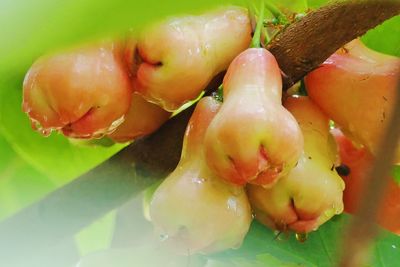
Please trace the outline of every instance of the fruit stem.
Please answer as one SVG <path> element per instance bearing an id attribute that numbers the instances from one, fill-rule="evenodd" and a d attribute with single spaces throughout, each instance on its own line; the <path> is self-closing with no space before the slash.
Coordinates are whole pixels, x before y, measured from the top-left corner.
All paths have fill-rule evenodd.
<path id="1" fill-rule="evenodd" d="M 264 7 L 265 5 L 264 0 L 261 1 L 261 6 L 255 30 L 251 43 L 250 47 L 253 48 L 260 48 L 261 46 L 261 32 L 264 25 Z"/>
<path id="2" fill-rule="evenodd" d="M 265 1 L 265 6 L 270 12 L 278 21 L 279 24 L 288 24 L 288 21 L 285 15 L 273 4 L 267 1 L 266 3 Z"/>
<path id="3" fill-rule="evenodd" d="M 223 102 L 223 84 L 222 84 L 218 87 L 217 91 L 212 94 L 213 98 L 220 102 Z"/>
<path id="4" fill-rule="evenodd" d="M 264 37 L 264 47 L 266 47 L 271 40 L 271 38 L 268 32 L 268 31 L 264 26 L 262 29 L 262 34 Z"/>
<path id="5" fill-rule="evenodd" d="M 308 96 L 307 90 L 305 84 L 304 79 L 301 79 L 300 83 L 299 92 L 298 91 L 299 95 L 304 96 Z"/>

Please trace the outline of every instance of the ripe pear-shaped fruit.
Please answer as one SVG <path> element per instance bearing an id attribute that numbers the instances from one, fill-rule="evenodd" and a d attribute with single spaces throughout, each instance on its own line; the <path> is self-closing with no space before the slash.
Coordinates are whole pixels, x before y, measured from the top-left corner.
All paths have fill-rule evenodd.
<path id="1" fill-rule="evenodd" d="M 385 129 L 392 112 L 396 95 L 398 91 L 397 85 L 400 71 L 400 59 L 396 57 L 382 54 L 367 48 L 360 40 L 356 39 L 343 47 L 330 57 L 319 67 L 307 75 L 305 79 L 306 88 L 311 99 L 333 120 L 338 124 L 343 131 L 355 141 L 364 145 L 374 155 L 376 154 L 380 139 Z M 400 163 L 400 145 L 398 144 L 396 163 Z"/>
<path id="2" fill-rule="evenodd" d="M 323 114 L 321 110 L 306 97 L 290 97 L 285 102 L 285 106 L 296 118 L 301 128 L 304 138 L 304 151 L 295 168 L 291 170 L 289 174 L 281 179 L 271 188 L 265 188 L 255 185 L 247 185 L 249 199 L 258 220 L 269 227 L 283 231 L 292 230 L 298 233 L 306 233 L 315 230 L 334 215 L 341 213 L 343 209 L 342 192 L 344 188 L 344 184 L 341 178 L 336 172 L 334 166 L 336 158 L 336 147 L 333 139 L 329 132 L 329 119 Z"/>
<path id="3" fill-rule="evenodd" d="M 335 129 L 331 131 L 334 136 L 337 143 L 342 166 L 346 169 L 346 173 L 341 174 L 346 185 L 343 198 L 344 204 L 344 211 L 353 214 L 357 211 L 360 201 L 369 201 L 362 198 L 363 194 L 363 187 L 367 178 L 366 174 L 374 163 L 374 156 L 364 147 L 358 147 L 338 129 Z M 384 196 L 380 202 L 378 216 L 375 221 L 388 230 L 400 235 L 400 184 L 396 183 L 392 177 L 391 177 L 387 186 L 386 187 Z"/>
<path id="4" fill-rule="evenodd" d="M 185 254 L 198 252 L 207 253 L 219 251 L 240 246 L 249 228 L 252 219 L 250 207 L 244 188 L 226 182 L 218 177 L 210 170 L 205 162 L 203 147 L 204 135 L 210 122 L 220 107 L 219 103 L 211 97 L 205 97 L 198 103 L 186 129 L 181 159 L 177 167 L 156 190 L 150 204 L 150 216 L 156 232 L 159 235 L 179 253 Z"/>
<path id="5" fill-rule="evenodd" d="M 147 135 L 157 130 L 171 115 L 171 113 L 154 104 L 147 101 L 141 96 L 139 94 L 133 93 L 132 96 L 131 105 L 128 111 L 124 117 L 124 122 L 120 125 L 119 125 L 115 131 L 108 135 L 110 138 L 117 142 L 126 142 L 134 140 L 136 138 Z"/>
<path id="6" fill-rule="evenodd" d="M 223 8 L 197 16 L 187 16 L 174 18 L 152 25 L 145 29 L 139 37 L 135 54 L 137 59 L 133 61 L 138 71 L 134 76 L 134 88 L 149 101 L 153 102 L 170 111 L 176 110 L 185 103 L 196 98 L 211 80 L 216 75 L 226 69 L 236 55 L 247 48 L 251 39 L 251 25 L 247 10 L 240 7 Z"/>
<path id="7" fill-rule="evenodd" d="M 53 55 L 40 58 L 32 66 L 26 75 L 23 86 L 23 109 L 31 119 L 33 127 L 47 134 L 53 130 L 58 130 L 71 137 L 82 138 L 98 137 L 110 132 L 123 121 L 124 114 L 128 111 L 131 100 L 132 90 L 127 71 L 122 58 L 122 50 L 119 44 L 108 42 L 104 42 L 96 45 L 88 45 Z"/>
<path id="8" fill-rule="evenodd" d="M 298 124 L 295 119 L 282 105 L 281 99 L 282 95 L 282 83 L 280 69 L 273 55 L 263 48 L 250 48 L 238 55 L 230 65 L 223 82 L 223 95 L 224 101 L 220 110 L 213 120 L 206 134 L 205 145 L 208 164 L 219 176 L 230 182 L 240 185 L 247 183 L 260 184 L 267 187 L 272 185 L 281 177 L 287 174 L 294 166 L 300 157 L 303 147 L 303 138 Z"/>

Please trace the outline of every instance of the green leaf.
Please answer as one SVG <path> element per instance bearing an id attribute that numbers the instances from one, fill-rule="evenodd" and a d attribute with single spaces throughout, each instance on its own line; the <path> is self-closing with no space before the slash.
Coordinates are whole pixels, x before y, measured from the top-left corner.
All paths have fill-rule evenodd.
<path id="1" fill-rule="evenodd" d="M 112 238 L 115 223 L 116 211 L 111 211 L 106 215 L 89 226 L 80 231 L 75 237 L 76 243 L 81 255 L 85 255 L 99 250 L 107 249 L 110 245 Z"/>
<path id="2" fill-rule="evenodd" d="M 400 16 L 395 16 L 374 29 L 369 31 L 362 37 L 362 41 L 369 47 L 377 51 L 388 54 L 400 57 Z"/>
<path id="3" fill-rule="evenodd" d="M 200 267 L 204 266 L 204 262 L 200 258 L 195 256 L 191 257 L 181 256 L 175 255 L 167 251 L 160 246 L 154 246 L 152 243 L 140 246 L 117 249 L 110 249 L 97 252 L 83 257 L 76 267 L 111 267 L 109 266 L 122 267 L 142 266 L 151 267 L 188 267 L 186 266 L 195 267 Z"/>
<path id="4" fill-rule="evenodd" d="M 139 28 L 144 24 L 172 14 L 189 13 L 198 13 L 207 9 L 225 4 L 242 4 L 243 0 L 206 0 L 198 1 L 176 0 L 149 0 L 145 1 L 139 0 L 126 1 L 122 0 L 63 0 L 59 1 L 45 0 L 25 1 L 18 3 L 12 0 L 2 0 L 0 4 L 0 37 L 2 41 L 0 45 L 0 69 L 15 69 L 20 70 L 40 55 L 55 49 L 75 43 L 101 37 L 106 35 L 122 33 L 130 28 Z"/>
<path id="5" fill-rule="evenodd" d="M 268 253 L 264 253 L 262 254 L 256 255 L 256 260 L 251 260 L 244 258 L 232 258 L 228 260 L 219 260 L 209 259 L 205 267 L 264 267 L 268 266 L 273 267 L 300 267 L 305 265 L 294 264 L 282 261 Z"/>
<path id="6" fill-rule="evenodd" d="M 154 194 L 157 189 L 163 181 L 164 180 L 160 180 L 147 188 L 148 189 L 144 190 L 143 196 L 142 203 L 143 214 L 145 218 L 149 221 L 151 221 L 150 214 L 150 204 Z"/>
<path id="7" fill-rule="evenodd" d="M 332 1 L 326 0 L 307 0 L 308 7 L 313 9 L 318 8 L 322 6 L 327 4 L 328 3 Z"/>
<path id="8" fill-rule="evenodd" d="M 2 135 L 0 135 L 0 214 L 0 220 L 9 216 L 18 210 L 36 201 L 45 194 L 51 191 L 56 187 L 49 177 L 39 172 L 22 159 L 12 148 Z"/>
<path id="9" fill-rule="evenodd" d="M 394 180 L 400 185 L 400 167 L 399 165 L 395 165 L 397 166 L 394 166 L 392 171 Z"/>
<path id="10" fill-rule="evenodd" d="M 276 7 L 285 12 L 285 11 L 299 13 L 306 11 L 308 6 L 307 1 L 308 0 L 268 0 L 268 2 L 274 4 Z"/>
<path id="11" fill-rule="evenodd" d="M 278 259 L 283 262 L 289 264 L 299 264 L 305 266 L 335 266 L 340 259 L 339 255 L 341 246 L 344 231 L 350 217 L 349 215 L 341 215 L 334 218 L 320 227 L 318 231 L 310 233 L 306 242 L 302 243 L 298 242 L 293 235 L 288 236 L 283 232 L 278 239 L 275 233 L 257 222 L 253 223 L 249 232 L 241 248 L 237 250 L 231 250 L 214 256 L 214 259 L 226 261 L 232 258 L 245 258 L 248 260 L 260 260 L 265 259 L 265 265 L 268 266 L 268 261 L 272 260 L 268 255 Z M 382 231 L 382 233 L 375 244 L 371 256 L 371 265 L 375 267 L 395 267 L 400 260 L 400 237 L 386 231 Z"/>

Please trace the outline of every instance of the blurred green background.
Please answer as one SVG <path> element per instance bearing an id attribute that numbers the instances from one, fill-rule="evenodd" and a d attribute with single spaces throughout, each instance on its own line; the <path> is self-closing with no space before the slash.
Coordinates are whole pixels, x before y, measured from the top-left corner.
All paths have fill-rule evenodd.
<path id="1" fill-rule="evenodd" d="M 222 4 L 235 4 L 246 5 L 246 1 L 234 0 L 204 0 L 200 1 L 168 0 L 158 1 L 154 0 L 138 1 L 75 0 L 67 1 L 33 0 L 0 0 L 0 165 L 0 221 L 41 198 L 55 189 L 62 186 L 106 159 L 121 149 L 124 145 L 107 146 L 78 144 L 54 133 L 48 139 L 31 130 L 27 116 L 21 111 L 21 90 L 24 74 L 35 59 L 42 54 L 56 51 L 70 45 L 106 36 L 123 34 L 128 28 L 138 29 L 147 23 L 171 15 L 187 13 L 197 13 Z M 329 242 L 323 246 L 325 251 L 320 254 L 323 259 L 312 257 L 313 253 L 295 245 L 296 241 L 289 242 L 283 247 L 263 247 L 263 252 L 258 249 L 263 238 L 273 238 L 273 233 L 258 225 L 254 225 L 245 245 L 253 251 L 255 247 L 259 256 L 254 258 L 254 262 L 247 260 L 248 266 L 257 266 L 257 261 L 273 263 L 279 267 L 277 258 L 287 259 L 291 262 L 300 262 L 310 267 L 318 261 L 329 261 L 334 253 L 335 242 L 344 218 L 340 218 L 324 227 L 312 238 L 308 245 L 309 249 L 320 247 L 319 242 Z M 107 248 L 111 240 L 115 217 L 115 211 L 109 214 L 75 236 L 81 255 L 86 255 L 94 251 Z M 397 16 L 363 36 L 362 40 L 373 49 L 400 57 L 400 17 Z M 327 2 L 312 0 L 281 1 L 273 0 L 277 5 L 299 12 L 304 12 L 308 9 L 317 7 Z M 386 242 L 400 246 L 399 238 L 388 234 L 379 248 L 381 253 L 376 254 L 376 262 L 385 258 L 385 253 L 394 252 L 385 247 Z M 243 262 L 247 254 L 233 254 L 228 257 L 234 259 L 230 266 L 245 266 Z M 209 266 L 225 266 L 218 257 L 209 262 Z M 375 266 L 395 266 L 388 263 Z M 397 177 L 400 175 L 397 168 Z"/>

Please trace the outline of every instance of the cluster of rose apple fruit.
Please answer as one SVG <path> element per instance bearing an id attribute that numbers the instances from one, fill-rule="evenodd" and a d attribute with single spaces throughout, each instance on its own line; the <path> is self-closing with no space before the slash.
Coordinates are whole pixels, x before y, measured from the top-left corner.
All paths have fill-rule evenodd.
<path id="1" fill-rule="evenodd" d="M 130 141 L 154 131 L 184 104 L 197 98 L 213 77 L 222 71 L 227 70 L 223 83 L 223 102 L 211 97 L 204 97 L 199 101 L 187 127 L 181 159 L 177 167 L 162 183 L 155 192 L 150 203 L 150 216 L 157 233 L 183 253 L 212 252 L 240 246 L 254 217 L 272 229 L 305 233 L 315 230 L 333 216 L 345 210 L 353 212 L 361 198 L 360 188 L 364 174 L 373 160 L 379 140 L 393 108 L 400 62 L 398 58 L 377 53 L 367 48 L 358 40 L 351 41 L 303 79 L 309 96 L 282 94 L 281 71 L 273 55 L 266 49 L 259 47 L 249 48 L 252 37 L 252 26 L 246 8 L 226 7 L 197 16 L 188 16 L 169 19 L 147 27 L 140 34 L 117 41 L 105 41 L 41 58 L 32 65 L 24 81 L 23 108 L 31 120 L 33 127 L 45 134 L 55 130 L 73 138 L 96 138 L 107 136 L 118 142 Z M 393 180 L 384 199 L 378 222 L 389 230 L 400 233 L 400 188 Z M 342 164 L 348 168 L 340 176 L 335 167 Z M 340 128 L 332 129 L 330 119 Z M 395 164 L 400 164 L 399 152 Z"/>

